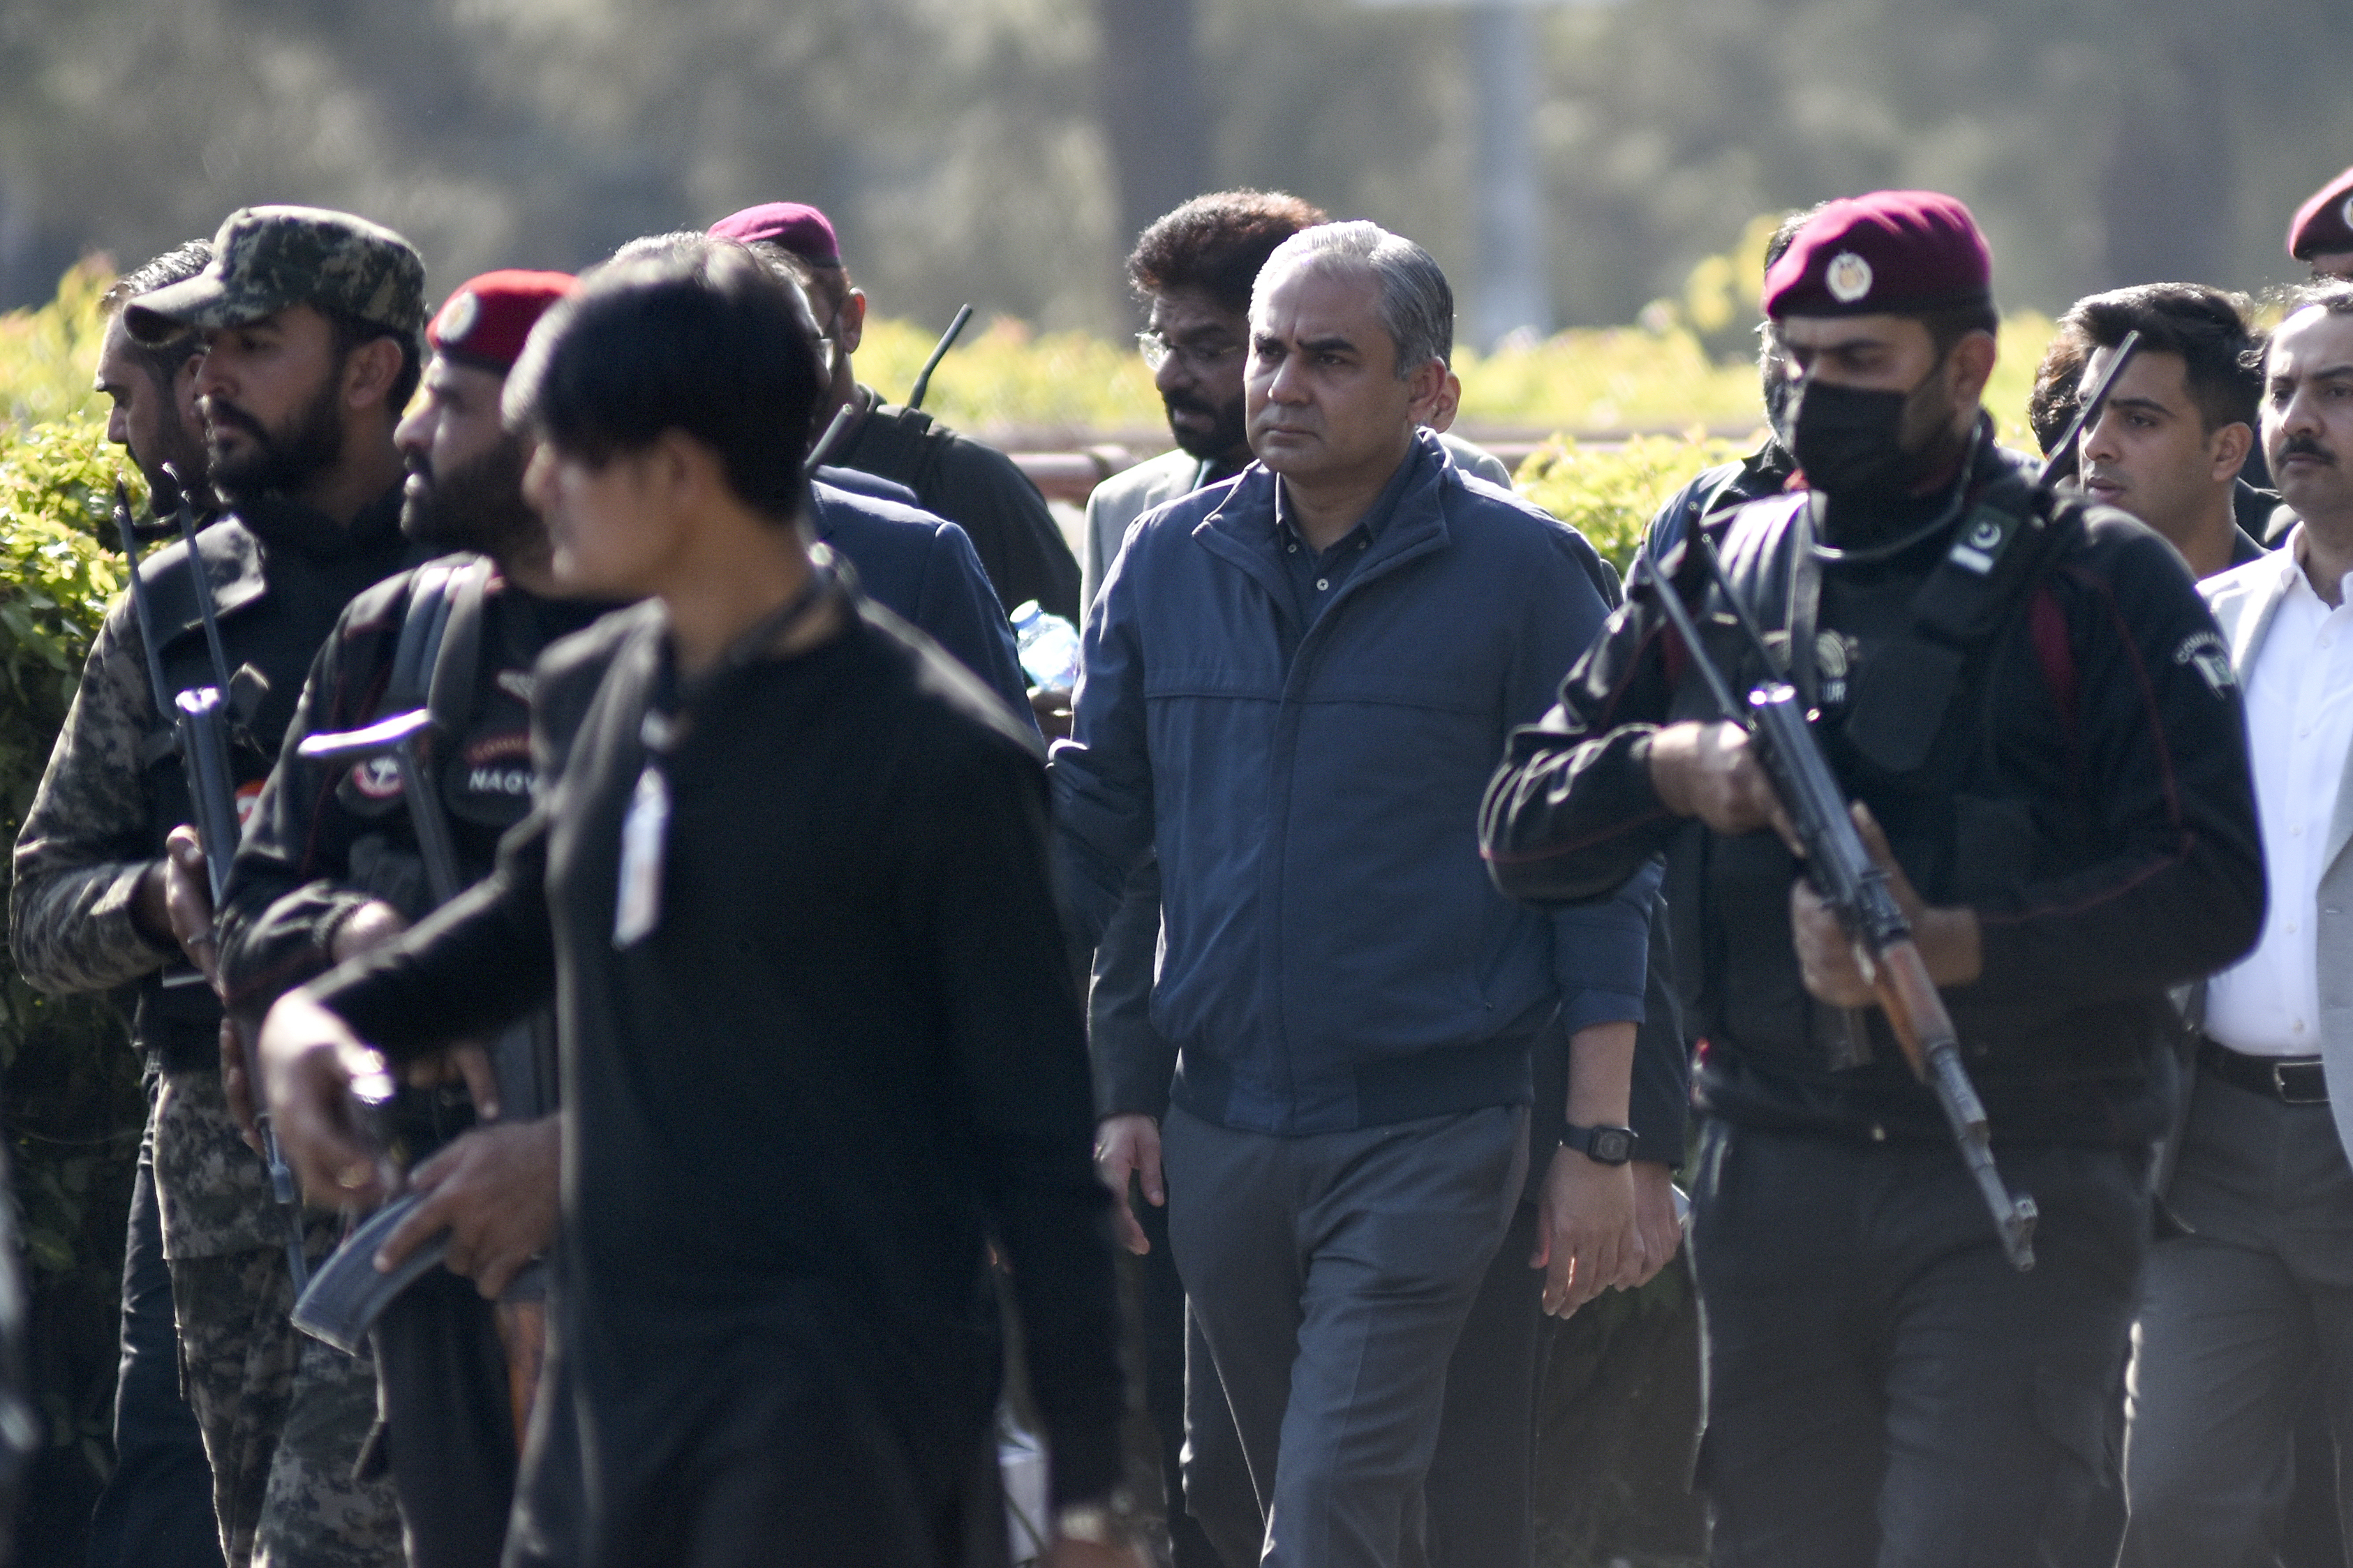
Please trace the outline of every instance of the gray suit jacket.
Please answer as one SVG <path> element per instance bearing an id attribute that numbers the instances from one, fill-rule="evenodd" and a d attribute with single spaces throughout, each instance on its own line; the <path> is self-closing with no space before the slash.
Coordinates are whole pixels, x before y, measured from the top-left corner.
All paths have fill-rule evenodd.
<path id="1" fill-rule="evenodd" d="M 2341 1141 L 2353 1151 L 2353 755 L 2339 773 L 2324 854 L 2317 925 L 2320 1049 L 2331 1105 Z M 2302 570 L 2290 550 L 2281 550 L 2203 581 L 2200 586 L 2227 646 L 2232 672 L 2243 687 L 2295 574 Z M 2193 1023 L 2204 1019 L 2205 987 L 2202 983 L 2190 990 L 2185 1011 Z M 2175 1137 L 2169 1143 L 2161 1174 L 2168 1180 Z M 2190 1072 L 2183 1094 L 2184 1116 L 2196 1077 Z"/>

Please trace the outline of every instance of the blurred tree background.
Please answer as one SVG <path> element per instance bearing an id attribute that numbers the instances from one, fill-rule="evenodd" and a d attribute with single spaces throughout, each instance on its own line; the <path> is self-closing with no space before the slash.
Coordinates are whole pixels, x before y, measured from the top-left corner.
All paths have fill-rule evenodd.
<path id="1" fill-rule="evenodd" d="M 85 248 L 136 258 L 212 228 L 239 203 L 293 199 L 347 206 L 392 224 L 421 244 L 441 288 L 491 265 L 583 266 L 624 239 L 786 195 L 818 201 L 841 222 L 849 260 L 886 312 L 941 323 L 962 300 L 1049 328 L 1124 329 L 1118 260 L 1139 225 L 1198 188 L 1241 182 L 1279 186 L 1422 238 L 1468 291 L 1473 106 L 1459 12 L 1309 0 L 436 0 L 364 7 L 321 0 L 12 0 L 0 10 L 0 306 L 39 302 Z M 2290 275 L 2279 237 L 2295 202 L 2353 157 L 2353 30 L 2322 0 L 1631 0 L 1606 9 L 1546 12 L 1536 139 L 1550 208 L 1551 291 L 1562 322 L 1622 323 L 1735 241 L 1750 216 L 1885 184 L 1936 185 L 1970 200 L 1994 239 L 2004 304 L 2053 311 L 2086 289 L 2172 275 L 2251 287 Z"/>

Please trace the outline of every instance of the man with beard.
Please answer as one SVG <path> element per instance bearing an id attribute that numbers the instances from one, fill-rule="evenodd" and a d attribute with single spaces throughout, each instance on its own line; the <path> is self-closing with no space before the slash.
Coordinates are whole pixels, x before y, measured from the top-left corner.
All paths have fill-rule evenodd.
<path id="1" fill-rule="evenodd" d="M 562 1274 L 542 1435 L 576 1422 L 579 1487 L 535 1440 L 508 1559 L 650 1568 L 665 1563 L 919 1564 L 1002 1558 L 1005 1520 L 991 1476 L 997 1334 L 977 1285 L 987 1240 L 1007 1256 L 1051 1452 L 1055 1568 L 1115 1563 L 1118 1383 L 1102 1194 L 1088 1168 L 1081 1026 L 1047 881 L 1044 783 L 1033 737 L 961 667 L 847 593 L 808 547 L 802 454 L 776 433 L 802 427 L 821 384 L 807 319 L 772 272 L 733 244 L 604 268 L 535 331 L 506 392 L 510 421 L 539 437 L 525 490 L 548 516 L 557 580 L 585 594 L 649 600 L 553 647 L 536 668 L 532 746 L 546 784 L 490 877 L 404 937 L 279 1001 L 263 1033 L 271 1098 L 307 1183 L 359 1194 L 375 1186 L 373 1152 L 353 1144 L 344 1118 L 355 1031 L 410 1061 L 556 1000 L 565 1079 Z"/>
<path id="2" fill-rule="evenodd" d="M 829 454 L 828 461 L 905 485 L 923 509 L 960 525 L 968 536 L 1002 604 L 1011 608 L 1034 600 L 1047 612 L 1076 623 L 1081 612 L 1078 566 L 1042 495 L 1006 454 L 944 426 L 925 413 L 887 404 L 877 391 L 857 382 L 852 359 L 861 339 L 868 300 L 843 265 L 834 227 L 824 213 L 804 203 L 776 202 L 744 209 L 711 225 L 710 235 L 745 243 L 771 243 L 803 258 L 812 269 L 811 304 L 831 353 L 831 373 L 811 422 L 816 431 L 825 431 L 839 408 L 852 408 L 852 421 Z"/>
<path id="3" fill-rule="evenodd" d="M 2353 279 L 2353 168 L 2348 168 L 2307 199 L 2291 220 L 2286 244 L 2291 258 L 2308 264 L 2316 279 L 2331 278 Z"/>
<path id="4" fill-rule="evenodd" d="M 162 1068 L 142 1039 L 149 1125 L 139 1152 L 129 1219 L 121 1301 L 121 1357 L 113 1430 L 116 1461 L 92 1516 L 89 1562 L 92 1568 L 116 1564 L 217 1564 L 221 1559 L 202 1436 L 181 1391 L 178 1350 L 153 1170 L 153 1115 Z M 111 401 L 107 437 L 124 447 L 145 479 L 156 516 L 170 516 L 181 500 L 179 489 L 164 468 L 169 463 L 194 486 L 199 522 L 210 520 L 203 427 L 193 396 L 199 345 L 191 340 L 150 351 L 132 343 L 121 320 L 121 306 L 138 294 L 197 275 L 212 258 L 209 244 L 199 239 L 156 258 L 119 279 L 100 300 L 107 320 L 95 384 Z"/>
<path id="5" fill-rule="evenodd" d="M 303 700 L 237 857 L 222 911 L 222 988 L 232 1015 L 251 1026 L 283 990 L 421 919 L 432 901 L 398 776 L 385 761 L 326 765 L 298 754 L 306 735 L 358 729 L 396 713 L 429 706 L 438 720 L 429 771 L 467 881 L 489 871 L 500 835 L 528 811 L 534 782 L 528 742 L 531 672 L 543 647 L 610 607 L 555 597 L 545 527 L 522 497 L 522 447 L 500 424 L 504 378 L 539 315 L 578 286 L 568 274 L 501 270 L 476 278 L 453 293 L 429 325 L 422 399 L 395 434 L 409 471 L 400 522 L 415 544 L 448 554 L 377 584 L 353 600 L 313 665 Z M 543 1022 L 502 1043 L 506 1103 L 464 1105 L 458 1095 L 403 1096 L 396 1113 L 415 1189 L 430 1196 L 383 1251 L 387 1268 L 445 1227 L 454 1236 L 448 1259 L 394 1299 L 374 1336 L 385 1430 L 380 1443 L 398 1494 L 411 1568 L 485 1568 L 498 1562 L 512 1498 L 519 1426 L 510 1402 L 510 1361 L 528 1366 L 538 1339 L 542 1274 L 510 1289 L 554 1237 L 557 1183 L 551 1033 Z"/>
<path id="6" fill-rule="evenodd" d="M 1796 384 L 1784 429 L 1806 488 L 1740 507 L 1720 527 L 1724 580 L 1688 545 L 1649 574 L 1570 674 L 1544 721 L 1515 735 L 1482 808 L 1482 847 L 1500 888 L 1549 906 L 1598 900 L 1663 849 L 1694 1034 L 1707 1039 L 1692 1247 L 1704 1310 L 1708 1422 L 1699 1462 L 1717 1563 L 1812 1567 L 2048 1562 L 2073 1538 L 2096 1485 L 2149 1222 L 2145 1159 L 2175 1095 L 2168 992 L 2243 952 L 2261 927 L 2264 883 L 2239 698 L 2226 650 L 2176 552 L 2121 512 L 2035 489 L 2028 463 L 1996 447 L 1979 398 L 1996 355 L 1988 250 L 1965 206 L 1936 193 L 1884 192 L 1826 205 L 1769 273 L 1765 301 Z M 1829 760 L 1958 1026 L 2010 1184 L 2041 1206 L 2031 1272 L 2012 1268 L 1933 1095 L 1909 1071 L 1844 931 L 1806 880 L 1746 731 L 1722 717 L 1655 595 L 1683 593 L 1736 691 L 1785 679 L 1799 689 Z M 1769 669 L 1736 628 L 1727 591 L 1765 627 Z"/>
<path id="7" fill-rule="evenodd" d="M 374 1405 L 373 1378 L 344 1373 L 291 1331 L 286 1218 L 228 1107 L 220 1073 L 220 1012 L 207 984 L 164 983 L 176 928 L 208 963 L 210 909 L 192 831 L 181 827 L 168 859 L 164 839 L 193 815 L 165 715 L 157 712 L 129 604 L 111 610 L 16 847 L 14 948 L 26 979 L 52 992 L 142 985 L 138 1032 L 163 1068 L 154 1120 L 155 1182 L 188 1395 L 204 1434 L 222 1544 L 233 1568 L 253 1556 L 329 1565 L 397 1561 L 397 1524 L 388 1488 L 354 1483 L 349 1473 Z M 232 510 L 198 535 L 198 556 L 213 589 L 230 669 L 231 764 L 241 800 L 256 795 L 275 757 L 312 656 L 352 595 L 404 563 L 393 427 L 416 379 L 424 267 L 400 237 L 352 216 L 303 207 L 244 208 L 225 220 L 202 273 L 132 299 L 122 315 L 133 343 L 163 343 L 193 332 L 206 350 L 193 386 L 206 423 L 212 482 Z M 174 690 L 215 684 L 185 547 L 174 543 L 144 561 L 165 680 Z M 332 1243 L 331 1219 L 311 1222 L 307 1247 L 316 1257 Z"/>

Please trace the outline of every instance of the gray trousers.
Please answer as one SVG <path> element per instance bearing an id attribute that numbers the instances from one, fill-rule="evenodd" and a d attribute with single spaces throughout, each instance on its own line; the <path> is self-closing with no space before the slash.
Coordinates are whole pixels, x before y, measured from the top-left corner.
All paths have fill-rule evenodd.
<path id="1" fill-rule="evenodd" d="M 1282 1568 L 1415 1568 L 1424 1561 L 1422 1495 L 1444 1405 L 1447 1363 L 1520 1195 L 1525 1161 L 1525 1108 L 1496 1108 L 1340 1133 L 1284 1137 L 1225 1129 L 1172 1109 L 1163 1128 L 1172 1247 L 1199 1331 L 1213 1360 L 1267 1525 L 1261 1561 Z"/>
<path id="2" fill-rule="evenodd" d="M 2287 1106 L 2200 1073 L 2168 1205 L 2195 1234 L 2159 1241 L 2147 1260 L 2128 1388 L 2125 1482 L 2128 1516 L 2122 1563 L 2129 1568 L 2223 1568 L 2275 1562 L 2275 1537 L 2286 1498 L 2284 1466 L 2302 1406 L 2316 1387 L 2327 1407 L 2337 1453 L 2298 1453 L 2297 1460 L 2333 1472 L 2340 1501 L 2348 1497 L 2348 1471 L 2339 1456 L 2353 1435 L 2353 1177 L 2328 1106 Z"/>

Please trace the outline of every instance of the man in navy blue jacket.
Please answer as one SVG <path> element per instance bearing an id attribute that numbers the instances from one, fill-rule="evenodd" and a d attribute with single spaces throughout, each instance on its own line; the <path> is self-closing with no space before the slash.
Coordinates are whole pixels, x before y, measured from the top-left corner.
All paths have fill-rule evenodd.
<path id="1" fill-rule="evenodd" d="M 1155 851 L 1162 869 L 1165 944 L 1151 1015 L 1178 1056 L 1167 1116 L 1111 1115 L 1098 1130 L 1098 1163 L 1123 1192 L 1131 1171 L 1157 1191 L 1165 1157 L 1173 1251 L 1240 1431 L 1268 1526 L 1267 1563 L 1389 1564 L 1419 1556 L 1422 1482 L 1437 1436 L 1447 1359 L 1521 1193 L 1533 1040 L 1557 1016 L 1572 1035 L 1567 1131 L 1547 1173 L 1539 1249 L 1548 1310 L 1563 1310 L 1645 1272 L 1626 1123 L 1635 1026 L 1641 1015 L 1651 878 L 1599 907 L 1540 914 L 1497 896 L 1477 859 L 1476 809 L 1486 774 L 1512 727 L 1534 715 L 1606 616 L 1582 538 L 1504 491 L 1462 475 L 1418 428 L 1442 391 L 1451 343 L 1451 291 L 1426 251 L 1368 223 L 1307 228 L 1274 252 L 1253 292 L 1247 412 L 1256 462 L 1235 479 L 1169 503 L 1139 521 L 1089 624 L 1072 737 L 1053 757 L 1057 851 L 1074 925 L 1091 942 L 1117 906 L 1128 870 Z"/>

